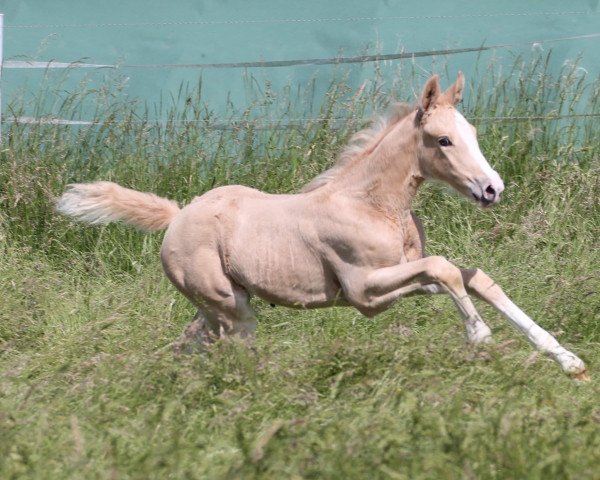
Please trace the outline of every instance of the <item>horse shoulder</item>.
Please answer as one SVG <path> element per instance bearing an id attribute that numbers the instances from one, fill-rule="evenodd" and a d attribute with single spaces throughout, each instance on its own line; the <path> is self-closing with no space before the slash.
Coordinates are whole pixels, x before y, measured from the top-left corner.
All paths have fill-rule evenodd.
<path id="1" fill-rule="evenodd" d="M 395 264 L 401 261 L 403 245 L 403 229 L 399 219 L 392 219 L 362 202 L 357 202 L 350 198 L 332 198 L 330 202 L 324 202 L 319 205 L 318 219 L 315 223 L 319 241 L 332 262 L 350 266 L 387 266 Z"/>

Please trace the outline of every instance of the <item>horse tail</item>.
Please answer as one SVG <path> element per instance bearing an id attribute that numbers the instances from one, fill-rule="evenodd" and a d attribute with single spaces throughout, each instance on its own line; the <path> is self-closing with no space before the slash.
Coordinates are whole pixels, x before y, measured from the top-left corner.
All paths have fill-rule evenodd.
<path id="1" fill-rule="evenodd" d="M 56 210 L 62 214 L 72 217 L 77 220 L 92 224 L 103 224 L 120 221 L 146 231 L 156 231 L 165 229 L 180 211 L 179 207 L 175 202 L 150 193 L 145 193 L 125 188 L 111 182 L 104 181 L 86 184 L 69 184 L 67 191 L 56 201 Z"/>

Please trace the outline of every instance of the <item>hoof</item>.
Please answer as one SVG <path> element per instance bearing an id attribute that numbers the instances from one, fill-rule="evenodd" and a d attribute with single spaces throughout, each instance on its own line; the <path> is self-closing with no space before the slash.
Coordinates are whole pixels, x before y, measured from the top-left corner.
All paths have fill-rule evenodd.
<path id="1" fill-rule="evenodd" d="M 563 351 L 554 356 L 555 360 L 559 363 L 563 371 L 568 375 L 576 379 L 580 376 L 583 378 L 587 376 L 586 369 L 584 362 L 578 357 L 571 352 L 563 349 Z"/>
<path id="2" fill-rule="evenodd" d="M 591 381 L 591 378 L 587 371 L 588 370 L 584 370 L 576 374 L 571 375 L 573 379 L 577 381 L 578 382 L 582 382 L 582 383 Z"/>
<path id="3" fill-rule="evenodd" d="M 492 342 L 492 335 L 491 331 L 488 326 L 482 323 L 468 332 L 468 340 L 471 344 L 475 345 L 482 344 L 488 344 Z"/>

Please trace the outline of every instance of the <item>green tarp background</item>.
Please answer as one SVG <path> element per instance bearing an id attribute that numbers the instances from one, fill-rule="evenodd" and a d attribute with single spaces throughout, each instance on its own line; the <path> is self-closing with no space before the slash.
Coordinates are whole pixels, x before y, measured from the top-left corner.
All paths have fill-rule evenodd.
<path id="1" fill-rule="evenodd" d="M 499 63 L 513 64 L 515 56 L 532 51 L 553 49 L 552 63 L 555 69 L 581 55 L 580 67 L 594 77 L 599 73 L 600 23 L 599 0 L 476 1 L 322 0 L 285 1 L 203 0 L 153 1 L 125 0 L 83 1 L 67 0 L 0 0 L 0 12 L 4 13 L 4 67 L 2 75 L 3 113 L 8 117 L 7 104 L 18 95 L 33 96 L 45 85 L 61 82 L 62 90 L 76 90 L 84 78 L 93 86 L 121 77 L 129 98 L 138 98 L 152 108 L 159 103 L 168 104 L 184 84 L 196 85 L 201 75 L 203 83 L 203 100 L 218 112 L 225 110 L 227 99 L 241 109 L 249 101 L 248 84 L 263 86 L 268 80 L 276 91 L 289 84 L 293 89 L 314 80 L 317 93 L 324 93 L 335 73 L 346 72 L 351 85 L 356 86 L 373 75 L 373 63 L 354 63 L 342 65 L 301 65 L 216 68 L 207 64 L 316 59 L 331 59 L 377 53 L 386 54 L 439 51 L 499 45 L 508 46 L 485 52 L 455 53 L 380 62 L 378 66 L 384 76 L 393 77 L 399 69 L 413 70 L 423 79 L 433 71 L 454 75 L 460 68 L 472 79 L 477 62 L 484 65 L 494 56 Z M 65 69 L 21 68 L 31 61 L 119 65 L 119 69 L 91 68 L 69 70 L 65 81 Z M 54 113 L 36 111 L 36 116 Z M 50 102 L 45 108 L 51 110 L 56 107 Z"/>

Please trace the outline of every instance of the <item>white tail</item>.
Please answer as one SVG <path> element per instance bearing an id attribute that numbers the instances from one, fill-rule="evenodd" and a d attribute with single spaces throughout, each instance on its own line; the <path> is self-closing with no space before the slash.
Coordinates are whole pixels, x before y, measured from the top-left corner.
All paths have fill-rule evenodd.
<path id="1" fill-rule="evenodd" d="M 179 213 L 180 209 L 175 202 L 150 193 L 145 193 L 125 188 L 111 182 L 97 182 L 88 184 L 72 184 L 68 186 L 68 190 L 57 200 L 56 208 L 58 212 L 84 222 L 94 224 L 102 224 L 116 221 L 120 221 L 146 231 L 155 231 L 165 229 L 175 216 Z"/>

